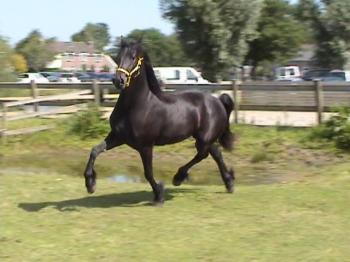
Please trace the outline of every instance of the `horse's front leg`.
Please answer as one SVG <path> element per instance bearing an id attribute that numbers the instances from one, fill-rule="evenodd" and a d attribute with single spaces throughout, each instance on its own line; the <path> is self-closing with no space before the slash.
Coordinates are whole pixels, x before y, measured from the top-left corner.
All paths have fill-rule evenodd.
<path id="1" fill-rule="evenodd" d="M 110 132 L 107 136 L 104 141 L 97 145 L 93 147 L 90 153 L 90 156 L 88 161 L 86 167 L 84 174 L 85 179 L 85 183 L 88 193 L 94 193 L 94 192 L 96 188 L 96 175 L 97 175 L 94 169 L 94 164 L 96 159 L 99 154 L 105 151 L 113 148 L 121 144 L 122 144 L 120 140 L 118 138 L 114 133 Z"/>
<path id="2" fill-rule="evenodd" d="M 152 188 L 154 195 L 154 203 L 157 204 L 162 204 L 164 201 L 164 186 L 161 182 L 157 183 L 154 179 L 153 174 L 153 167 L 152 163 L 153 153 L 153 148 L 152 146 L 150 147 L 145 147 L 138 150 L 140 154 L 143 163 L 144 169 L 144 173 L 145 177 L 150 184 Z"/>

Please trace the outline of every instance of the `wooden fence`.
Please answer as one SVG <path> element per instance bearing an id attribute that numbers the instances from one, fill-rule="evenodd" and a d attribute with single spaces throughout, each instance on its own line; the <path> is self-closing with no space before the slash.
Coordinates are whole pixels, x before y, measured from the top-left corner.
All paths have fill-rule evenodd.
<path id="1" fill-rule="evenodd" d="M 164 90 L 166 91 L 195 89 L 206 92 L 219 93 L 225 92 L 230 94 L 233 98 L 235 102 L 234 113 L 234 121 L 238 124 L 238 114 L 239 110 L 280 111 L 305 111 L 317 113 L 318 124 L 322 122 L 322 113 L 329 111 L 332 107 L 345 106 L 350 106 L 350 83 L 323 83 L 318 81 L 310 82 L 247 82 L 241 83 L 235 81 L 226 83 L 198 85 L 194 84 L 188 85 L 187 84 L 181 85 L 177 84 L 167 85 Z M 117 96 L 108 94 L 112 89 L 115 94 L 117 92 L 112 83 L 99 83 L 95 81 L 91 83 L 54 83 L 36 84 L 32 81 L 30 84 L 12 83 L 0 83 L 0 89 L 22 89 L 29 88 L 31 91 L 31 97 L 27 99 L 15 98 L 0 98 L 0 102 L 2 106 L 2 117 L 0 131 L 3 136 L 20 133 L 20 131 L 7 131 L 7 122 L 26 118 L 37 117 L 50 114 L 56 114 L 64 111 L 64 107 L 51 112 L 39 112 L 39 105 L 69 105 L 94 101 L 97 105 L 114 106 Z M 33 105 L 34 112 L 12 117 L 7 116 L 8 109 L 13 107 L 28 105 Z M 70 93 L 50 96 L 40 96 L 40 90 L 45 89 L 62 89 L 79 90 Z M 22 130 L 26 132 L 36 131 L 37 129 L 31 130 Z M 39 127 L 40 130 L 46 127 Z"/>

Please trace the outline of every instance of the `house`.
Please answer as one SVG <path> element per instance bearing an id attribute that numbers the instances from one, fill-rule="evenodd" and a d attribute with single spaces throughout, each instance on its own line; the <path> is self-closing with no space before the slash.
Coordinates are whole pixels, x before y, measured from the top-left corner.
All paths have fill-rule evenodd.
<path id="1" fill-rule="evenodd" d="M 89 71 L 102 72 L 100 71 L 109 72 L 115 72 L 116 64 L 111 57 L 95 50 L 93 43 L 75 42 L 65 42 L 57 41 L 50 44 L 49 48 L 55 55 L 55 59 L 46 65 L 48 69 L 55 69 L 65 71 Z"/>
<path id="2" fill-rule="evenodd" d="M 287 64 L 290 65 L 297 66 L 302 70 L 300 71 L 305 71 L 312 68 L 317 67 L 317 66 L 314 56 L 315 58 L 315 52 L 316 46 L 312 44 L 306 44 L 302 45 L 296 56 L 289 60 Z"/>

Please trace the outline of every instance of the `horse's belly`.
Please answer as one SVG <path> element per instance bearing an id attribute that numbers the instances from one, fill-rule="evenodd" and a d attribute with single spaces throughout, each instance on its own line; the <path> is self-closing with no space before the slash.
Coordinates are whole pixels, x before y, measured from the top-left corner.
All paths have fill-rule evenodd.
<path id="1" fill-rule="evenodd" d="M 162 134 L 161 136 L 157 137 L 157 139 L 155 141 L 155 145 L 159 145 L 172 144 L 180 142 L 186 139 L 192 135 L 188 134 L 180 134 L 176 135 L 172 134 L 173 135 Z"/>

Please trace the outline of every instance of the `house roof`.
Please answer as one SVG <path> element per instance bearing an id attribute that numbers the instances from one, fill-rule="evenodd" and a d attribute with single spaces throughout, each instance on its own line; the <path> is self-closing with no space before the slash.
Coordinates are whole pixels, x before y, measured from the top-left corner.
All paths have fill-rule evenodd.
<path id="1" fill-rule="evenodd" d="M 62 53 L 88 53 L 92 54 L 93 53 L 97 53 L 92 42 L 87 43 L 83 42 L 69 42 L 55 41 L 57 42 L 50 43 L 49 47 L 51 51 L 57 54 Z"/>
<path id="2" fill-rule="evenodd" d="M 309 44 L 305 44 L 303 45 L 302 45 L 299 51 L 296 56 L 291 59 L 290 61 L 303 61 L 308 62 L 313 60 L 314 59 L 315 51 L 315 45 Z"/>

